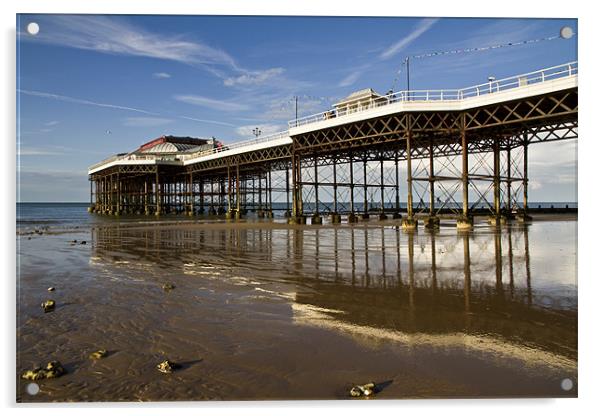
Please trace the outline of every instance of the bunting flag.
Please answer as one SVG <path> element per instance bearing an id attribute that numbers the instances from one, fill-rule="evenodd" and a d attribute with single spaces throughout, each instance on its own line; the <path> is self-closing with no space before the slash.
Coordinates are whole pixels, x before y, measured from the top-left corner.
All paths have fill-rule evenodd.
<path id="1" fill-rule="evenodd" d="M 420 54 L 412 55 L 405 57 L 396 73 L 396 74 L 391 91 L 395 91 L 395 88 L 407 59 L 420 59 L 438 56 L 452 55 L 492 50 L 510 47 L 532 44 L 559 39 L 561 39 L 560 35 L 540 38 L 514 42 L 502 43 L 494 45 L 485 46 L 442 51 L 438 51 Z M 578 35 L 574 32 L 574 36 Z"/>

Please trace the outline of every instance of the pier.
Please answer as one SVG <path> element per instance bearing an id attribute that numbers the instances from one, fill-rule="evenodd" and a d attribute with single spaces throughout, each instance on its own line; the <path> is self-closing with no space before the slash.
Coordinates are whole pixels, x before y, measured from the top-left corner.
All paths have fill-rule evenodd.
<path id="1" fill-rule="evenodd" d="M 285 206 L 284 213 L 291 223 L 298 224 L 347 221 L 351 223 L 374 216 L 380 219 L 399 219 L 403 228 L 413 230 L 421 219 L 426 227 L 438 227 L 442 217 L 455 219 L 458 229 L 471 229 L 475 213 L 487 214 L 492 225 L 501 225 L 510 219 L 528 221 L 529 145 L 578 138 L 578 63 L 565 64 L 457 90 L 402 91 L 381 95 L 370 89 L 358 91 L 323 112 L 289 121 L 287 131 L 234 144 L 224 144 L 214 139 L 162 137 L 129 153 L 115 155 L 89 168 L 90 212 L 112 215 L 130 214 L 155 215 L 178 213 L 192 216 L 202 214 L 219 215 L 236 220 L 253 210 L 260 217 L 273 217 L 276 200 Z M 400 195 L 401 180 L 407 183 L 407 195 Z"/>

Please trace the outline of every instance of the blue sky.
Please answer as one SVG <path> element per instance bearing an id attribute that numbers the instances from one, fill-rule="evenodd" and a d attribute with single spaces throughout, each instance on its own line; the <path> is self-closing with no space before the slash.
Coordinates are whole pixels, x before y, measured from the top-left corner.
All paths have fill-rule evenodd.
<path id="1" fill-rule="evenodd" d="M 434 51 L 485 46 L 555 36 L 565 24 L 577 31 L 577 20 L 529 19 L 473 19 L 286 17 L 37 15 L 17 15 L 17 79 L 20 187 L 20 201 L 87 201 L 89 189 L 86 172 L 88 166 L 112 154 L 132 150 L 150 139 L 166 134 L 202 137 L 214 136 L 228 143 L 252 138 L 252 129 L 258 125 L 265 134 L 286 129 L 286 122 L 294 117 L 294 96 L 298 95 L 300 116 L 318 112 L 355 90 L 370 87 L 379 92 L 405 89 L 405 73 L 397 74 L 405 56 Z M 577 37 L 478 52 L 412 60 L 411 89 L 458 88 L 486 82 L 488 75 L 500 78 L 577 60 Z M 531 146 L 531 201 L 576 201 L 576 142 Z M 41 31 L 33 37 L 24 30 L 32 20 L 38 23 Z"/>

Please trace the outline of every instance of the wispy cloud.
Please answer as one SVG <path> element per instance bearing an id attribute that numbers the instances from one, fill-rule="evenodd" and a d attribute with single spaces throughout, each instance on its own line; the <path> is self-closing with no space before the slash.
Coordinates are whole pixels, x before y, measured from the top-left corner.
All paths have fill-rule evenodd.
<path id="1" fill-rule="evenodd" d="M 362 68 L 361 70 L 357 70 L 351 73 L 339 82 L 338 86 L 341 87 L 346 87 L 352 85 L 359 79 L 362 74 L 364 70 Z"/>
<path id="2" fill-rule="evenodd" d="M 261 132 L 261 135 L 269 135 L 286 129 L 285 126 L 276 124 L 259 124 L 257 125 L 249 125 L 241 126 L 236 129 L 236 133 L 240 136 L 245 137 L 253 137 L 254 135 L 253 130 L 258 127 Z"/>
<path id="3" fill-rule="evenodd" d="M 35 37 L 25 37 L 23 38 L 56 45 L 99 52 L 108 54 L 138 56 L 170 60 L 188 64 L 201 64 L 222 65 L 237 68 L 236 64 L 231 56 L 222 50 L 210 46 L 198 40 L 186 39 L 182 36 L 165 34 L 155 34 L 128 22 L 126 18 L 118 17 L 83 15 L 54 15 L 40 18 L 40 24 L 44 29 Z"/>
<path id="4" fill-rule="evenodd" d="M 171 78 L 171 74 L 164 72 L 157 72 L 152 74 L 153 78 L 160 79 L 166 79 Z"/>
<path id="5" fill-rule="evenodd" d="M 28 90 L 18 89 L 17 91 L 22 94 L 33 96 L 78 104 L 88 105 L 106 108 L 110 108 L 114 109 L 123 110 L 153 115 L 157 114 L 152 112 L 136 108 L 112 104 L 92 101 L 57 94 L 45 92 Z"/>
<path id="6" fill-rule="evenodd" d="M 64 153 L 56 150 L 54 150 L 36 147 L 29 147 L 21 146 L 17 151 L 18 156 L 49 156 L 60 155 Z"/>
<path id="7" fill-rule="evenodd" d="M 388 59 L 399 52 L 405 48 L 427 31 L 440 19 L 436 19 L 426 18 L 428 19 L 423 19 L 415 26 L 413 31 L 398 41 L 391 45 L 380 54 L 380 59 Z"/>
<path id="8" fill-rule="evenodd" d="M 270 68 L 263 70 L 252 70 L 241 67 L 228 52 L 199 40 L 177 34 L 153 33 L 139 26 L 133 24 L 123 17 L 118 17 L 83 15 L 53 15 L 46 17 L 40 17 L 40 25 L 45 29 L 35 36 L 23 36 L 23 40 L 39 42 L 115 55 L 134 56 L 168 60 L 202 68 L 222 79 L 226 85 L 231 86 L 238 84 L 255 84 L 266 80 L 282 72 L 282 68 Z M 157 78 L 169 78 L 169 73 L 157 73 Z"/>
<path id="9" fill-rule="evenodd" d="M 123 124 L 127 126 L 136 127 L 150 127 L 164 125 L 174 121 L 159 113 L 147 111 L 143 109 L 98 102 L 45 92 L 25 90 L 18 90 L 18 92 L 28 95 L 43 98 L 78 104 L 88 105 L 127 111 L 131 111 L 161 117 L 129 117 L 124 120 Z M 225 101 L 220 101 L 198 96 L 181 96 L 181 101 L 197 105 L 203 105 L 214 108 L 230 108 L 225 111 L 235 111 L 248 108 L 246 106 Z M 185 116 L 176 116 L 179 118 L 198 122 L 235 127 L 236 125 L 231 123 Z M 25 135 L 45 133 L 52 131 L 52 127 L 56 126 L 60 122 L 56 121 L 51 121 L 43 124 L 50 127 L 40 129 L 36 131 L 20 131 L 21 135 Z"/>
<path id="10" fill-rule="evenodd" d="M 127 117 L 123 122 L 123 126 L 134 127 L 154 127 L 168 124 L 173 122 L 172 119 L 153 117 Z"/>
<path id="11" fill-rule="evenodd" d="M 188 104 L 200 106 L 209 108 L 221 111 L 241 111 L 248 110 L 249 107 L 247 105 L 235 102 L 224 100 L 219 100 L 201 96 L 195 95 L 175 95 L 174 99 Z"/>
<path id="12" fill-rule="evenodd" d="M 414 41 L 431 28 L 439 19 L 437 18 L 427 18 L 421 20 L 416 24 L 411 32 L 401 39 L 384 49 L 374 61 L 384 61 L 392 57 L 397 54 L 408 46 Z M 347 87 L 355 84 L 360 77 L 372 66 L 372 63 L 363 65 L 354 69 L 338 83 L 338 87 Z"/>
<path id="13" fill-rule="evenodd" d="M 251 72 L 235 77 L 229 77 L 224 80 L 224 86 L 231 86 L 240 85 L 244 86 L 255 85 L 260 85 L 277 76 L 284 72 L 284 68 L 279 67 L 261 71 L 255 71 Z"/>
<path id="14" fill-rule="evenodd" d="M 231 123 L 213 120 L 195 118 L 193 117 L 183 116 L 179 116 L 179 118 L 187 120 L 196 121 L 196 122 L 213 124 L 227 126 L 231 127 L 235 127 L 236 125 Z"/>

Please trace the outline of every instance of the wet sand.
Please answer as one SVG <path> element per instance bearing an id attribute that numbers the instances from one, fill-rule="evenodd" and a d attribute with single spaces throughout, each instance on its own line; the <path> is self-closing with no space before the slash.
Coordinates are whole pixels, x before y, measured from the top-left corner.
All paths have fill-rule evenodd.
<path id="1" fill-rule="evenodd" d="M 360 223 L 356 225 L 288 226 L 283 220 L 230 223 L 222 221 L 118 221 L 82 228 L 19 236 L 17 400 L 24 402 L 51 401 L 104 401 L 346 399 L 351 385 L 375 381 L 384 387 L 373 399 L 480 397 L 575 397 L 577 393 L 577 335 L 576 220 L 561 216 L 553 221 L 539 218 L 529 226 L 514 224 L 497 231 L 481 222 L 470 234 L 459 234 L 451 224 L 445 224 L 438 233 L 429 234 L 421 227 L 416 234 L 404 234 L 393 221 Z M 60 378 L 38 381 L 41 391 L 33 397 L 25 392 L 29 381 L 18 378 L 22 371 L 52 360 L 61 360 L 68 373 Z M 154 366 L 165 359 L 182 364 L 182 368 L 171 374 L 161 374 Z M 56 311 L 44 314 L 39 304 L 48 298 L 57 301 Z M 87 354 L 100 348 L 108 349 L 109 356 L 95 362 Z M 564 378 L 571 378 L 576 387 L 567 392 L 559 387 Z M 161 289 L 166 281 L 176 286 L 171 292 Z M 88 244 L 69 244 L 74 239 Z"/>

